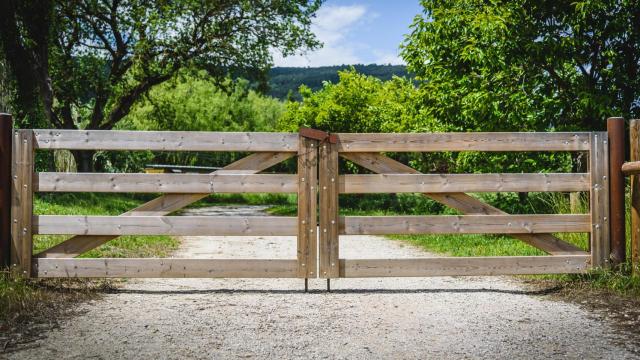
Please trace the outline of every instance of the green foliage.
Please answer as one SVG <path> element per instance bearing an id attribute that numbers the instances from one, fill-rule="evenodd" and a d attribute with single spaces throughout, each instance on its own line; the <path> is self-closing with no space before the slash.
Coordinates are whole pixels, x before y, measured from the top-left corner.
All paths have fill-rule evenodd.
<path id="1" fill-rule="evenodd" d="M 246 1 L 240 0 L 218 1 L 196 0 L 160 1 L 125 0 L 121 1 L 69 1 L 50 0 L 46 1 L 2 1 L 0 5 L 3 20 L 0 24 L 0 43 L 16 89 L 15 101 L 20 123 L 34 126 L 44 117 L 52 127 L 68 129 L 112 129 L 131 109 L 134 104 L 154 87 L 170 79 L 183 68 L 204 69 L 218 80 L 236 70 L 266 71 L 272 63 L 271 51 L 277 50 L 286 56 L 302 49 L 314 49 L 320 45 L 310 30 L 311 20 L 321 4 L 321 0 L 266 0 Z M 93 170 L 92 153 L 77 151 L 73 153 L 80 171 Z"/>
<path id="2" fill-rule="evenodd" d="M 141 130 L 206 131 L 273 131 L 278 120 L 285 111 L 285 106 L 276 99 L 263 96 L 251 89 L 247 81 L 240 79 L 233 81 L 227 79 L 221 84 L 215 79 L 203 71 L 185 71 L 181 72 L 175 77 L 151 90 L 149 94 L 132 108 L 131 112 L 118 124 L 117 129 Z M 246 154 L 205 152 L 199 153 L 170 152 L 162 153 L 153 153 L 148 152 L 100 152 L 95 156 L 98 167 L 108 171 L 139 171 L 148 163 L 215 166 L 223 166 Z"/>
<path id="3" fill-rule="evenodd" d="M 315 91 L 322 89 L 324 82 L 330 82 L 335 83 L 339 81 L 339 72 L 353 68 L 358 73 L 374 77 L 384 81 L 390 80 L 395 76 L 404 77 L 408 75 L 405 65 L 387 65 L 369 64 L 367 65 L 358 64 L 354 65 L 328 66 L 310 68 L 292 67 L 277 67 L 270 69 L 269 73 L 268 88 L 266 94 L 282 100 L 302 100 L 298 90 L 302 84 Z"/>
<path id="4" fill-rule="evenodd" d="M 335 83 L 325 82 L 319 91 L 314 92 L 309 88 L 303 85 L 299 90 L 302 97 L 302 102 L 287 102 L 287 110 L 279 124 L 280 130 L 297 131 L 301 125 L 334 132 L 398 132 L 407 130 L 422 119 L 419 112 L 419 107 L 414 106 L 417 102 L 419 94 L 416 90 L 411 81 L 404 78 L 394 77 L 388 81 L 382 81 L 374 77 L 357 73 L 354 69 L 338 72 L 339 82 Z M 425 123 L 422 129 L 433 131 L 437 129 L 437 123 Z"/>
<path id="5" fill-rule="evenodd" d="M 532 1 L 527 0 L 486 2 L 474 0 L 454 1 L 423 0 L 424 14 L 417 16 L 403 45 L 402 56 L 420 81 L 426 112 L 453 131 L 492 131 L 603 130 L 606 116 L 620 115 L 630 118 L 640 116 L 640 68 L 639 64 L 640 30 L 636 25 L 640 20 L 640 8 L 637 1 L 590 0 L 578 2 Z"/>

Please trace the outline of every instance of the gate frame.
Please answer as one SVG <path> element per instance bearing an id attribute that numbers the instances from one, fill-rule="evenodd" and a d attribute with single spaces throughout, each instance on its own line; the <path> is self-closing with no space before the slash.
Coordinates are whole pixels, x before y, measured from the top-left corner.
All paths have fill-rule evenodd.
<path id="1" fill-rule="evenodd" d="M 12 150 L 8 153 L 5 140 L 0 148 L 3 160 L 11 155 L 11 214 L 4 210 L 2 224 L 11 223 L 10 249 L 0 240 L 0 255 L 11 253 L 11 263 L 26 277 L 156 277 L 259 277 L 336 278 L 340 277 L 523 274 L 584 272 L 591 267 L 609 267 L 611 252 L 609 214 L 610 210 L 609 149 L 607 132 L 557 133 L 337 134 L 330 134 L 315 130 L 316 134 L 263 133 L 139 132 L 23 129 L 13 132 Z M 65 191 L 64 181 L 75 176 L 34 172 L 34 153 L 37 148 L 49 149 L 150 150 L 247 151 L 255 153 L 211 174 L 189 179 L 201 187 L 204 176 L 211 176 L 210 184 L 221 181 L 235 192 L 252 192 L 241 179 L 249 179 L 248 183 L 273 189 L 279 186 L 257 182 L 254 174 L 298 154 L 297 188 L 299 212 L 295 224 L 297 238 L 297 254 L 295 260 L 276 260 L 268 264 L 261 262 L 271 260 L 180 259 L 71 259 L 116 237 L 121 233 L 78 235 L 63 243 L 34 256 L 32 238 L 39 228 L 57 219 L 33 216 L 33 192 L 40 191 Z M 338 172 L 339 156 L 378 173 L 420 175 L 416 170 L 376 153 L 411 151 L 462 151 L 466 150 L 510 151 L 589 151 L 590 233 L 590 252 L 579 251 L 547 234 L 515 233 L 511 234 L 552 254 L 548 256 L 459 258 L 352 260 L 339 258 L 339 235 L 352 230 L 357 219 L 339 217 L 338 195 L 344 191 L 346 177 Z M 150 214 L 160 214 L 164 221 L 172 217 L 163 216 L 210 194 L 200 191 L 179 192 L 181 186 L 168 187 L 165 194 L 122 215 L 151 222 Z M 458 218 L 482 222 L 484 215 L 496 219 L 511 216 L 457 190 L 449 192 L 424 194 L 465 213 L 484 214 Z M 172 140 L 171 136 L 215 137 L 216 141 L 202 141 L 187 145 Z M 101 225 L 115 225 L 117 219 L 89 219 L 84 222 L 96 229 Z M 138 174 L 143 179 L 171 174 Z M 129 174 L 111 182 L 124 185 Z M 11 122 L 11 115 L 1 115 L 3 125 Z M 288 180 L 282 180 L 280 188 L 295 186 Z M 218 262 L 223 269 L 210 269 L 212 262 Z M 257 264 L 269 265 L 258 270 L 250 267 Z M 169 219 L 175 225 L 185 220 Z M 279 224 L 289 224 L 288 219 L 281 219 Z M 526 148 L 522 144 L 535 144 L 534 148 Z M 102 188 L 94 191 L 119 192 Z M 2 126 L 0 133 L 6 135 L 6 126 Z M 117 139 L 121 135 L 132 142 Z M 314 216 L 319 207 L 319 220 Z M 242 232 L 236 227 L 229 232 Z M 186 267 L 194 267 L 191 274 Z M 531 141 L 536 136 L 543 140 Z M 295 147 L 291 139 L 296 136 Z M 175 270 L 183 265 L 183 271 Z"/>
<path id="2" fill-rule="evenodd" d="M 609 149 L 607 132 L 576 133 L 451 133 L 422 135 L 418 134 L 332 134 L 337 140 L 337 144 L 326 143 L 321 145 L 321 156 L 320 225 L 324 236 L 320 236 L 320 277 L 327 278 L 350 277 L 478 275 L 534 274 L 557 273 L 582 273 L 593 267 L 606 267 L 610 266 L 609 185 Z M 536 234 L 518 233 L 510 234 L 551 254 L 546 256 L 452 257 L 405 259 L 339 259 L 339 234 L 391 234 L 383 226 L 395 226 L 393 234 L 430 233 L 417 231 L 402 231 L 402 221 L 407 222 L 409 217 L 396 217 L 398 222 L 388 221 L 377 227 L 368 219 L 353 217 L 338 217 L 337 200 L 340 193 L 357 192 L 395 192 L 391 191 L 371 191 L 366 188 L 366 175 L 338 175 L 338 156 L 383 176 L 402 174 L 421 174 L 415 170 L 390 158 L 380 155 L 380 152 L 461 151 L 468 150 L 487 151 L 589 151 L 589 185 L 588 190 L 590 195 L 589 228 L 586 232 L 590 233 L 590 251 L 586 252 L 560 241 L 550 234 Z M 428 194 L 414 186 L 414 190 L 401 192 L 421 192 L 426 196 L 466 213 L 481 213 L 480 218 L 504 214 L 504 222 L 519 216 L 509 215 L 463 193 Z M 349 177 L 359 176 L 361 191 L 345 191 Z M 529 135 L 540 136 L 539 143 L 531 148 L 523 147 L 523 143 L 534 144 Z M 473 216 L 463 215 L 456 217 L 472 219 Z M 339 230 L 331 226 L 339 223 Z M 439 231 L 438 233 L 461 233 L 455 232 Z M 553 136 L 565 137 L 558 141 Z M 379 222 L 386 217 L 376 217 Z M 341 186 L 331 186 L 337 183 Z"/>

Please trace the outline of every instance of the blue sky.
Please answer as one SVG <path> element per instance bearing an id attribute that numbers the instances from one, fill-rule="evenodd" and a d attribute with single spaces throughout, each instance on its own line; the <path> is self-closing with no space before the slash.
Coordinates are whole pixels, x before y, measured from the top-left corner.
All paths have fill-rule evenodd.
<path id="1" fill-rule="evenodd" d="M 415 15 L 422 11 L 418 0 L 326 0 L 317 15 L 313 23 L 312 29 L 319 39 L 324 43 L 324 47 L 314 52 L 284 58 L 278 53 L 273 54 L 275 66 L 321 66 L 362 63 L 364 64 L 377 63 L 403 64 L 399 54 L 398 46 L 409 31 L 409 27 Z"/>

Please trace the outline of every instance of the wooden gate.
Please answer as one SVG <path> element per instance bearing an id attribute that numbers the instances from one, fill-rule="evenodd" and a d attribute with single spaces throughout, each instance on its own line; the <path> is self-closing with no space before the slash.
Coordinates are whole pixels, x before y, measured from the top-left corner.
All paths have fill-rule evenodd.
<path id="1" fill-rule="evenodd" d="M 351 277 L 477 275 L 565 273 L 581 273 L 592 267 L 606 266 L 609 258 L 609 216 L 608 149 L 606 132 L 576 133 L 432 133 L 410 134 L 333 134 L 333 141 L 320 144 L 320 199 L 319 276 L 326 278 Z M 434 234 L 469 234 L 473 233 L 507 234 L 545 252 L 549 256 L 457 257 L 442 257 L 407 259 L 341 259 L 339 253 L 339 235 Z M 590 172 L 582 173 L 422 174 L 414 169 L 381 154 L 381 152 L 436 152 L 441 151 L 501 151 L 551 151 L 588 152 Z M 445 216 L 338 216 L 338 195 L 350 193 L 420 193 L 465 215 Z M 590 214 L 510 215 L 467 194 L 481 192 L 577 192 L 590 191 Z M 551 235 L 564 232 L 577 232 L 590 233 L 590 253 Z M 338 175 L 339 156 L 377 174 L 363 175 Z"/>
<path id="2" fill-rule="evenodd" d="M 593 267 L 606 266 L 609 254 L 608 151 L 607 132 L 556 133 L 430 133 L 408 134 L 329 134 L 317 131 L 293 133 L 140 132 L 128 131 L 20 130 L 14 132 L 12 170 L 11 261 L 25 276 L 38 277 L 270 277 L 325 278 L 354 277 L 578 273 Z M 76 257 L 121 235 L 214 235 L 297 236 L 297 259 L 186 259 L 164 258 L 124 259 L 108 258 L 92 259 Z M 445 234 L 479 233 L 508 234 L 545 252 L 549 256 L 427 258 L 405 259 L 341 259 L 339 253 L 339 235 L 376 234 Z M 210 174 L 56 173 L 34 171 L 34 151 L 53 149 L 84 150 L 221 151 L 254 153 Z M 386 156 L 381 152 L 434 152 L 439 151 L 555 151 L 588 152 L 589 173 L 423 174 Z M 32 195 L 36 192 L 122 192 L 165 193 L 159 197 L 119 216 L 34 216 Z M 298 217 L 179 217 L 170 214 L 212 193 L 246 193 L 298 193 Z M 358 193 L 403 193 L 422 194 L 462 213 L 454 216 L 339 216 L 339 194 Z M 588 214 L 510 215 L 467 194 L 481 192 L 590 192 L 590 210 Z M 36 234 L 67 234 L 73 237 L 34 256 L 32 238 Z M 585 251 L 552 235 L 561 232 L 590 232 L 590 252 Z M 339 156 L 376 173 L 363 175 L 339 175 Z M 260 172 L 297 155 L 297 174 L 277 174 Z"/>
<path id="3" fill-rule="evenodd" d="M 298 134 L 285 133 L 150 132 L 51 130 L 17 130 L 13 141 L 12 262 L 25 276 L 44 277 L 290 277 L 308 278 L 316 276 L 316 241 L 313 217 L 316 212 L 316 141 L 300 138 Z M 76 257 L 121 235 L 215 235 L 298 236 L 297 259 L 191 259 L 159 258 L 129 259 L 111 258 L 89 259 Z M 34 151 L 39 149 L 98 150 L 214 151 L 255 152 L 211 174 L 72 173 L 34 173 Z M 119 216 L 34 216 L 32 203 L 34 192 L 124 192 L 165 194 Z M 256 217 L 166 216 L 213 193 L 243 193 L 247 192 L 276 193 L 298 193 L 299 205 L 298 217 Z M 32 236 L 36 234 L 64 234 L 73 236 L 62 243 L 33 256 Z M 260 172 L 298 154 L 298 174 L 259 174 Z"/>

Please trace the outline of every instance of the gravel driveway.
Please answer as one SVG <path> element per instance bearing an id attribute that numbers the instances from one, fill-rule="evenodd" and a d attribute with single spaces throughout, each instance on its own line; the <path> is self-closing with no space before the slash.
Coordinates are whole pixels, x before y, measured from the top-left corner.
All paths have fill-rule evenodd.
<path id="1" fill-rule="evenodd" d="M 388 358 L 505 358 L 568 358 L 572 359 L 637 358 L 637 353 L 630 343 L 616 344 L 613 337 L 620 338 L 606 320 L 575 305 L 552 300 L 543 294 L 527 290 L 515 280 L 508 277 L 440 277 L 432 278 L 343 279 L 332 281 L 333 292 L 326 294 L 324 280 L 310 280 L 310 293 L 303 293 L 303 281 L 296 279 L 150 279 L 129 281 L 121 289 L 98 300 L 79 305 L 81 314 L 65 319 L 43 339 L 23 349 L 8 354 L 9 359 L 41 359 L 62 358 L 85 359 L 132 359 L 302 358 L 357 359 Z M 186 237 L 176 257 L 238 258 L 295 258 L 295 237 Z M 401 242 L 372 236 L 343 236 L 341 240 L 341 256 L 353 258 L 404 257 L 426 256 L 425 252 Z"/>

